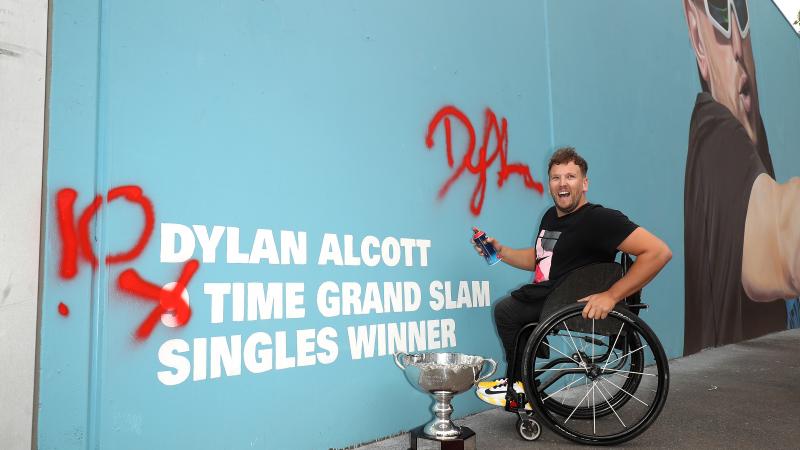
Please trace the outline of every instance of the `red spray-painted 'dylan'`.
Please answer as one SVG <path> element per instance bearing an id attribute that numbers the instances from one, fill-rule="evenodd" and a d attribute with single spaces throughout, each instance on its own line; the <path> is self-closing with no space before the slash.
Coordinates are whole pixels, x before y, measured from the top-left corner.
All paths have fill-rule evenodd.
<path id="1" fill-rule="evenodd" d="M 66 188 L 57 192 L 56 202 L 58 229 L 62 244 L 59 274 L 64 279 L 73 279 L 78 273 L 79 257 L 90 264 L 93 269 L 98 266 L 98 259 L 93 250 L 89 228 L 92 220 L 104 204 L 102 195 L 98 195 L 81 213 L 76 224 L 75 217 L 75 203 L 79 195 L 74 189 Z M 149 301 L 155 301 L 159 303 L 140 325 L 135 334 L 136 339 L 147 339 L 163 313 L 173 312 L 178 326 L 184 326 L 191 319 L 191 307 L 181 298 L 181 294 L 199 267 L 198 260 L 191 260 L 186 263 L 176 284 L 172 289 L 164 289 L 141 278 L 134 269 L 127 269 L 118 276 L 118 285 L 122 290 Z M 121 198 L 140 207 L 144 218 L 144 226 L 134 246 L 124 252 L 107 255 L 104 263 L 109 265 L 132 261 L 142 254 L 152 235 L 155 221 L 154 209 L 152 203 L 139 186 L 117 186 L 109 190 L 107 195 L 108 203 Z M 64 311 L 66 307 L 62 302 L 59 306 L 59 312 L 66 316 Z"/>
<path id="2" fill-rule="evenodd" d="M 500 168 L 497 181 L 498 187 L 502 188 L 506 180 L 513 174 L 521 176 L 525 187 L 543 194 L 543 185 L 532 177 L 529 167 L 525 163 L 508 163 L 508 141 L 507 120 L 503 117 L 499 124 L 495 114 L 489 107 L 485 111 L 485 123 L 482 144 L 478 151 L 478 162 L 473 164 L 473 156 L 476 144 L 476 135 L 473 125 L 467 116 L 457 108 L 449 105 L 440 109 L 429 123 L 425 141 L 428 148 L 432 149 L 434 145 L 433 136 L 440 123 L 444 123 L 447 161 L 449 167 L 453 168 L 455 163 L 453 155 L 451 117 L 461 122 L 469 138 L 466 151 L 459 165 L 441 187 L 438 193 L 438 198 L 443 198 L 451 186 L 466 170 L 479 177 L 472 195 L 470 205 L 470 212 L 476 216 L 480 215 L 485 196 L 487 177 L 486 172 L 499 156 L 500 162 Z M 496 143 L 495 149 L 491 154 L 487 155 L 490 139 L 493 133 Z"/>

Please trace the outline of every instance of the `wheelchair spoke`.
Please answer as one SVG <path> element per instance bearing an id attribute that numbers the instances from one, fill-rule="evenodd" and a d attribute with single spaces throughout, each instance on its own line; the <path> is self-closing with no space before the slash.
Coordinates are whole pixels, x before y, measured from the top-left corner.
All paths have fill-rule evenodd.
<path id="1" fill-rule="evenodd" d="M 610 373 L 608 374 L 621 373 L 634 374 L 650 376 L 657 376 L 657 374 L 648 373 L 642 372 L 638 372 L 628 371 L 620 369 L 607 369 L 607 373 L 605 369 L 604 371 L 603 369 L 603 374 Z"/>
<path id="2" fill-rule="evenodd" d="M 629 355 L 645 348 L 649 346 L 646 344 L 645 344 L 640 347 L 625 354 L 609 362 L 606 363 L 609 364 L 612 362 L 615 362 Z"/>
<path id="3" fill-rule="evenodd" d="M 592 356 L 591 354 L 592 361 L 594 361 L 595 353 L 595 345 L 593 342 L 591 347 L 592 349 Z M 595 334 L 595 320 L 596 319 L 592 318 L 592 336 L 596 335 Z"/>
<path id="4" fill-rule="evenodd" d="M 588 377 L 584 377 L 584 384 L 587 389 L 588 387 L 589 378 Z"/>
<path id="5" fill-rule="evenodd" d="M 578 349 L 573 337 L 566 323 L 566 321 L 562 322 L 567 332 L 570 337 L 571 342 L 572 340 L 573 347 L 581 360 L 581 362 L 585 364 L 581 355 L 581 353 Z"/>
<path id="6" fill-rule="evenodd" d="M 575 379 L 575 374 L 570 374 L 572 378 L 572 380 L 568 385 L 563 387 L 556 392 L 552 393 L 554 395 L 559 392 L 561 392 L 561 402 L 565 401 L 567 399 L 568 393 L 572 388 L 571 386 L 581 380 L 580 379 L 580 378 Z"/>
<path id="7" fill-rule="evenodd" d="M 614 342 L 611 347 L 613 354 L 613 350 L 615 347 L 619 337 L 624 326 L 624 321 L 621 325 L 619 330 L 615 338 Z M 609 363 L 608 359 L 603 367 L 603 370 L 605 370 Z"/>
<path id="8" fill-rule="evenodd" d="M 594 399 L 594 391 L 597 386 L 597 382 L 592 380 L 592 434 L 597 435 L 597 403 Z"/>
<path id="9" fill-rule="evenodd" d="M 552 346 L 548 343 L 546 342 L 542 342 L 550 348 L 569 359 L 572 361 L 573 359 L 569 356 L 565 354 L 559 350 Z M 589 369 L 584 368 L 584 372 L 585 371 Z"/>
<path id="10" fill-rule="evenodd" d="M 583 402 L 583 400 L 587 400 L 587 406 L 588 404 L 588 398 L 589 394 L 593 391 L 594 387 L 594 386 L 589 390 L 588 390 L 584 396 L 578 403 L 568 417 L 565 419 L 564 424 L 566 424 Z"/>
<path id="11" fill-rule="evenodd" d="M 632 398 L 643 404 L 644 406 L 649 407 L 649 405 L 623 388 L 606 378 L 600 378 L 600 379 L 609 383 Z"/>
<path id="12" fill-rule="evenodd" d="M 609 397 L 613 397 L 613 396 L 605 387 L 600 384 L 597 385 L 599 386 L 598 390 L 605 401 L 624 428 L 628 428 L 627 427 L 620 417 L 607 397 L 603 393 L 603 389 L 606 389 L 606 393 L 608 393 Z"/>
<path id="13" fill-rule="evenodd" d="M 620 355 L 620 356 L 615 359 L 614 360 L 614 366 L 616 366 L 611 368 L 619 368 L 624 367 L 627 361 L 627 358 L 623 355 L 621 355 L 622 351 L 620 351 L 616 353 L 613 352 L 609 354 L 609 359 L 606 361 L 611 361 L 611 358 Z M 606 369 L 608 365 L 607 363 L 602 369 L 602 370 L 606 370 Z"/>
<path id="14" fill-rule="evenodd" d="M 598 383 L 598 386 L 604 390 L 607 395 L 608 393 L 609 398 L 613 398 L 613 395 L 608 388 L 600 383 Z"/>
<path id="15" fill-rule="evenodd" d="M 568 384 L 554 392 L 550 394 L 546 397 L 541 400 L 544 401 L 548 399 L 554 395 L 564 390 L 569 388 L 573 385 L 581 380 L 581 378 L 578 379 Z"/>

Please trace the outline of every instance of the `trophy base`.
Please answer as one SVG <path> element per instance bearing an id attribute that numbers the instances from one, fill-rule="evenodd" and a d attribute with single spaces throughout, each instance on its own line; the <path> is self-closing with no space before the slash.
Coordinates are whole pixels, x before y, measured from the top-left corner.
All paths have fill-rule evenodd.
<path id="1" fill-rule="evenodd" d="M 410 431 L 410 450 L 476 450 L 476 435 L 471 429 L 465 426 L 459 427 L 461 431 L 460 435 L 456 438 L 445 440 L 439 440 L 426 435 L 423 430 L 425 426 L 420 426 Z"/>

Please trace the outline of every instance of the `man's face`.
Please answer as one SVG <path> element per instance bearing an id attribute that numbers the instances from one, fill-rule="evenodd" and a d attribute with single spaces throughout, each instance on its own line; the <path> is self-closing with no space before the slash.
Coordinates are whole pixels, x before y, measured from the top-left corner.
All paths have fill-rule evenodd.
<path id="1" fill-rule="evenodd" d="M 746 2 L 742 0 L 729 3 L 725 0 L 693 0 L 697 19 L 697 29 L 703 48 L 699 52 L 704 51 L 706 67 L 701 67 L 701 74 L 709 87 L 715 100 L 727 107 L 743 126 L 752 142 L 757 143 L 758 115 L 759 110 L 755 68 L 749 31 L 749 27 L 745 28 L 746 36 L 742 37 L 742 28 L 750 20 Z M 720 31 L 720 14 L 727 18 L 727 32 Z"/>
<path id="2" fill-rule="evenodd" d="M 551 167 L 549 175 L 549 184 L 550 192 L 557 210 L 557 215 L 560 217 L 570 213 L 587 202 L 585 195 L 588 189 L 588 180 L 584 175 L 580 167 L 571 161 L 565 164 L 555 164 Z"/>

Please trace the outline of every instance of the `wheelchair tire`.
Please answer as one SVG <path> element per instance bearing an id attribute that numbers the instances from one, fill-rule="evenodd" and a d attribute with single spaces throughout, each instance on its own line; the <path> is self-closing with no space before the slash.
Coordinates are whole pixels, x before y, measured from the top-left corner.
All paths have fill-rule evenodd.
<path id="1" fill-rule="evenodd" d="M 650 327 L 637 316 L 624 309 L 615 308 L 603 322 L 581 318 L 584 304 L 571 304 L 557 311 L 538 325 L 527 342 L 523 355 L 523 379 L 526 395 L 543 422 L 561 436 L 579 443 L 597 445 L 615 445 L 631 440 L 646 430 L 660 414 L 667 398 L 669 381 L 668 362 L 662 346 Z M 550 358 L 542 359 L 540 348 L 543 344 L 550 348 Z"/>

